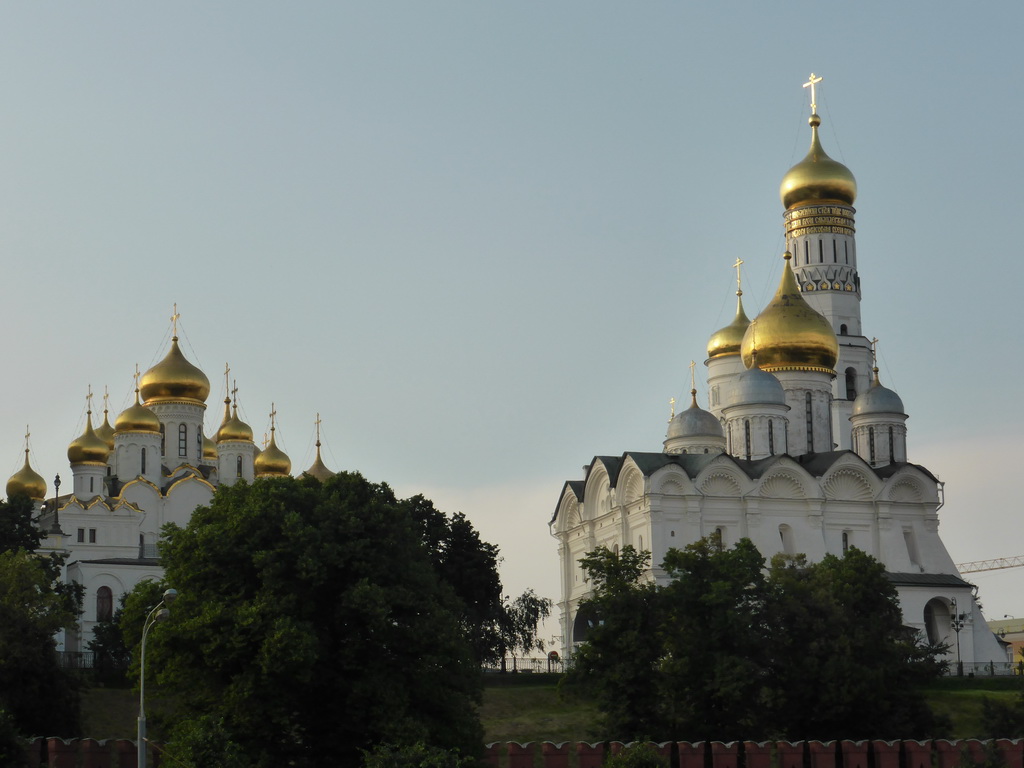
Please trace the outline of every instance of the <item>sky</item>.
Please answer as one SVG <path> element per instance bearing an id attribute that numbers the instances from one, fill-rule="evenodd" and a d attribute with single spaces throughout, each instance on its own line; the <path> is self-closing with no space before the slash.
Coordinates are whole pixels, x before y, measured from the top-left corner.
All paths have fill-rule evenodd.
<path id="1" fill-rule="evenodd" d="M 110 393 L 111 420 L 132 402 L 134 365 L 146 370 L 166 354 L 176 303 L 184 353 L 211 378 L 207 433 L 219 425 L 226 362 L 238 384 L 242 417 L 261 435 L 276 405 L 279 442 L 298 472 L 313 463 L 314 419 L 320 413 L 326 464 L 388 483 L 403 497 L 423 492 L 448 512 L 463 511 L 501 552 L 505 589 L 559 598 L 556 543 L 546 528 L 565 479 L 579 479 L 593 455 L 661 450 L 671 397 L 687 397 L 690 359 L 703 363 L 708 336 L 733 319 L 736 257 L 744 259 L 744 302 L 751 318 L 773 296 L 785 241 L 778 184 L 809 145 L 807 78 L 816 72 L 823 145 L 858 178 L 857 235 L 864 333 L 879 338 L 881 377 L 907 404 L 910 457 L 946 482 L 940 532 L 955 562 L 1024 555 L 1018 520 L 1021 355 L 1005 349 L 1024 274 L 1015 230 L 1024 168 L 1019 48 L 1023 4 L 674 2 L 381 2 L 0 3 L 0 215 L 6 408 L 0 409 L 0 452 L 12 473 L 20 467 L 27 423 L 34 466 L 49 482 L 58 471 L 70 483 L 65 448 L 84 428 L 87 390 Z M 1020 570 L 972 574 L 989 618 L 1024 615 Z M 706 405 L 705 369 L 697 365 L 699 401 Z"/>

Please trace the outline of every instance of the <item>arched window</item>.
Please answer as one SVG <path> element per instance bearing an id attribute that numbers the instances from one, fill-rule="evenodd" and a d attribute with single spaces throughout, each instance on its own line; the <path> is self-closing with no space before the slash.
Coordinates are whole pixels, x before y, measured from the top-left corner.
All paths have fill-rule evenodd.
<path id="1" fill-rule="evenodd" d="M 806 439 L 806 448 L 807 452 L 812 453 L 814 449 L 813 444 L 813 420 L 812 397 L 811 392 L 805 392 L 805 403 Z"/>
<path id="2" fill-rule="evenodd" d="M 890 463 L 895 463 L 896 459 L 895 456 L 894 429 L 891 425 L 888 430 L 889 434 L 889 459 Z"/>
<path id="3" fill-rule="evenodd" d="M 141 448 L 140 465 L 140 474 L 145 474 L 147 470 L 147 452 L 145 447 Z"/>
<path id="4" fill-rule="evenodd" d="M 768 424 L 768 431 L 769 455 L 775 455 L 774 434 L 774 422 L 770 420 Z"/>
<path id="5" fill-rule="evenodd" d="M 850 544 L 850 531 L 842 531 L 842 550 L 844 554 L 849 550 Z"/>
<path id="6" fill-rule="evenodd" d="M 841 324 L 840 327 L 840 335 L 848 335 L 848 326 L 845 324 Z"/>
<path id="7" fill-rule="evenodd" d="M 854 368 L 851 367 L 846 369 L 845 374 L 846 399 L 853 401 L 856 397 L 856 372 Z"/>
<path id="8" fill-rule="evenodd" d="M 240 454 L 236 459 L 236 477 L 241 478 L 242 476 L 242 457 Z"/>
<path id="9" fill-rule="evenodd" d="M 823 254 L 823 241 L 819 240 L 818 242 L 819 248 L 818 247 L 819 253 L 819 263 L 823 263 L 824 259 Z"/>
<path id="10" fill-rule="evenodd" d="M 787 554 L 795 554 L 794 547 L 792 530 L 790 526 L 785 524 L 779 525 L 779 531 L 782 547 L 782 551 Z"/>
<path id="11" fill-rule="evenodd" d="M 713 545 L 720 551 L 724 549 L 725 545 L 725 529 L 721 525 L 715 528 L 713 535 Z"/>
<path id="12" fill-rule="evenodd" d="M 185 424 L 180 424 L 178 431 L 179 434 L 178 439 L 179 444 L 178 449 L 180 457 L 187 457 L 187 428 Z"/>
<path id="13" fill-rule="evenodd" d="M 161 455 L 166 457 L 166 443 L 165 426 L 162 422 L 160 426 L 161 444 Z"/>
<path id="14" fill-rule="evenodd" d="M 202 449 L 203 439 L 201 429 L 197 429 L 196 435 L 197 461 L 198 462 L 202 460 Z"/>
<path id="15" fill-rule="evenodd" d="M 745 445 L 745 456 L 747 460 L 751 460 L 751 436 L 750 421 L 745 419 L 744 423 Z"/>
<path id="16" fill-rule="evenodd" d="M 868 434 L 869 432 L 869 462 L 873 467 L 875 463 L 875 438 L 874 427 L 869 427 Z"/>
<path id="17" fill-rule="evenodd" d="M 834 238 L 833 241 L 833 262 L 837 264 L 837 242 Z"/>
<path id="18" fill-rule="evenodd" d="M 113 598 L 111 589 L 106 586 L 102 586 L 97 590 L 96 599 L 96 621 L 111 621 L 113 616 Z"/>

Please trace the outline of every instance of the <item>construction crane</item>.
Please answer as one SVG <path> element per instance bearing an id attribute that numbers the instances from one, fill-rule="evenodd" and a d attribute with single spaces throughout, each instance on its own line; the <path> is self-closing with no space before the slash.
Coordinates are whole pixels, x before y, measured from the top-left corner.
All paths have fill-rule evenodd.
<path id="1" fill-rule="evenodd" d="M 1024 556 L 1019 556 L 1008 558 L 1000 558 L 969 562 L 956 565 L 957 570 L 962 574 L 996 570 L 1020 567 L 1024 566 Z"/>

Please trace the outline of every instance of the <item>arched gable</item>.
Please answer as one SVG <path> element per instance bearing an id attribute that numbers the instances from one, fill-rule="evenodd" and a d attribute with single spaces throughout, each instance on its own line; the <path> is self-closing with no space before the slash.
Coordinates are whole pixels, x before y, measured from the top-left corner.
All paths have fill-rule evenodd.
<path id="1" fill-rule="evenodd" d="M 735 464 L 723 462 L 715 462 L 700 472 L 695 480 L 694 484 L 700 493 L 706 496 L 730 497 L 743 495 L 744 488 L 749 485 L 749 479 Z"/>
<path id="2" fill-rule="evenodd" d="M 137 477 L 124 484 L 118 497 L 137 508 L 146 509 L 151 505 L 159 503 L 161 494 L 159 488 L 150 481 L 142 477 Z"/>
<path id="3" fill-rule="evenodd" d="M 880 494 L 881 497 L 894 502 L 923 503 L 938 503 L 938 490 L 937 483 L 929 476 L 912 465 L 906 465 L 887 479 Z"/>
<path id="4" fill-rule="evenodd" d="M 552 521 L 552 527 L 556 533 L 572 530 L 582 524 L 582 503 L 568 482 L 564 485 L 562 494 L 556 509 L 555 515 Z"/>
<path id="5" fill-rule="evenodd" d="M 623 506 L 631 504 L 642 498 L 645 491 L 645 479 L 641 470 L 631 458 L 626 458 L 617 483 L 618 503 Z"/>
<path id="6" fill-rule="evenodd" d="M 686 496 L 696 492 L 693 482 L 682 468 L 677 465 L 671 464 L 656 471 L 650 479 L 650 493 L 666 496 Z"/>
<path id="7" fill-rule="evenodd" d="M 610 511 L 611 501 L 611 489 L 608 471 L 600 459 L 595 459 L 591 466 L 587 476 L 585 486 L 583 520 L 592 520 Z"/>
<path id="8" fill-rule="evenodd" d="M 821 486 L 826 498 L 837 501 L 870 502 L 874 500 L 876 493 L 876 489 L 880 484 L 874 473 L 863 468 L 851 466 L 842 466 L 831 470 L 822 478 Z"/>
<path id="9" fill-rule="evenodd" d="M 813 483 L 807 473 L 793 467 L 779 467 L 772 470 L 761 478 L 757 490 L 757 494 L 765 498 L 778 499 L 800 499 L 813 498 L 819 495 L 816 487 L 812 488 Z"/>

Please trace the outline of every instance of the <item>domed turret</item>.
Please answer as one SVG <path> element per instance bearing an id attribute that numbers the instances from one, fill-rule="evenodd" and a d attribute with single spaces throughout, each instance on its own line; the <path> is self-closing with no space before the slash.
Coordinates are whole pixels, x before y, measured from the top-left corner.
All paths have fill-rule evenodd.
<path id="1" fill-rule="evenodd" d="M 813 131 L 810 149 L 806 157 L 790 169 L 785 175 L 780 186 L 780 197 L 785 208 L 789 209 L 805 205 L 833 202 L 852 206 L 857 194 L 857 185 L 852 172 L 844 165 L 830 158 L 823 149 L 820 142 L 818 131 L 821 120 L 817 114 L 812 114 L 808 121 Z"/>
<path id="2" fill-rule="evenodd" d="M 317 413 L 316 424 L 316 458 L 312 466 L 302 474 L 311 476 L 323 482 L 336 474 L 328 469 L 324 464 L 321 457 L 320 424 L 320 414 Z"/>
<path id="3" fill-rule="evenodd" d="M 736 316 L 730 324 L 718 330 L 710 337 L 707 347 L 707 354 L 709 359 L 729 355 L 739 355 L 741 351 L 742 340 L 751 322 L 746 315 L 742 303 L 742 291 L 737 290 L 737 309 Z"/>
<path id="4" fill-rule="evenodd" d="M 208 437 L 203 434 L 202 443 L 202 458 L 206 461 L 210 463 L 216 464 L 219 454 L 216 443 Z"/>
<path id="5" fill-rule="evenodd" d="M 35 501 L 41 500 L 45 498 L 47 487 L 46 483 L 42 477 L 31 468 L 29 460 L 29 450 L 26 446 L 24 466 L 10 478 L 6 485 L 6 492 L 8 500 L 18 495 L 24 495 Z"/>
<path id="6" fill-rule="evenodd" d="M 664 443 L 664 449 L 667 454 L 710 453 L 718 454 L 724 451 L 726 443 L 721 424 L 713 414 L 699 407 L 696 401 L 696 388 L 691 388 L 691 406 L 671 418 Z"/>
<path id="7" fill-rule="evenodd" d="M 108 417 L 108 410 L 105 406 L 103 423 L 95 430 L 96 434 L 107 444 L 108 452 L 114 449 L 114 428 L 110 425 Z M 106 400 L 106 395 L 104 399 Z"/>
<path id="8" fill-rule="evenodd" d="M 236 441 L 253 442 L 253 432 L 250 426 L 241 420 L 238 416 L 237 403 L 234 405 L 234 409 L 232 414 L 229 406 L 230 400 L 225 398 L 225 412 L 223 421 L 216 434 L 216 440 L 217 444 L 228 441 Z"/>
<path id="9" fill-rule="evenodd" d="M 254 462 L 255 477 L 289 476 L 291 469 L 291 462 L 289 456 L 276 446 L 275 431 L 275 412 L 272 406 L 270 438 L 269 444 L 259 453 Z"/>
<path id="10" fill-rule="evenodd" d="M 181 401 L 203 405 L 210 392 L 210 382 L 205 374 L 185 358 L 178 345 L 178 336 L 172 337 L 172 346 L 165 358 L 147 371 L 141 378 L 141 392 L 143 401 L 147 406 L 156 403 Z"/>
<path id="11" fill-rule="evenodd" d="M 158 417 L 151 410 L 140 403 L 138 386 L 135 390 L 135 403 L 120 414 L 115 421 L 115 433 L 137 432 L 154 433 L 159 434 L 161 430 L 161 423 Z"/>
<path id="12" fill-rule="evenodd" d="M 754 365 L 739 375 L 733 386 L 731 404 L 759 404 L 786 405 L 785 393 L 781 383 L 774 375 L 761 369 L 754 361 Z"/>
<path id="13" fill-rule="evenodd" d="M 741 351 L 744 364 L 749 368 L 753 366 L 753 353 L 756 348 L 757 363 L 763 370 L 771 372 L 784 370 L 815 371 L 833 374 L 839 350 L 837 338 L 826 318 L 810 307 L 801 294 L 790 264 L 791 256 L 787 251 L 784 255 L 785 264 L 781 281 L 775 297 L 750 325 L 744 336 Z"/>
<path id="14" fill-rule="evenodd" d="M 874 376 L 871 386 L 865 391 L 856 397 L 853 406 L 852 417 L 879 414 L 888 414 L 905 415 L 904 404 L 896 392 L 881 385 L 878 374 L 878 367 L 873 367 Z"/>
<path id="15" fill-rule="evenodd" d="M 85 431 L 68 446 L 67 455 L 70 464 L 105 463 L 109 452 L 106 442 L 96 435 L 91 422 L 91 409 L 87 413 L 87 423 Z"/>

